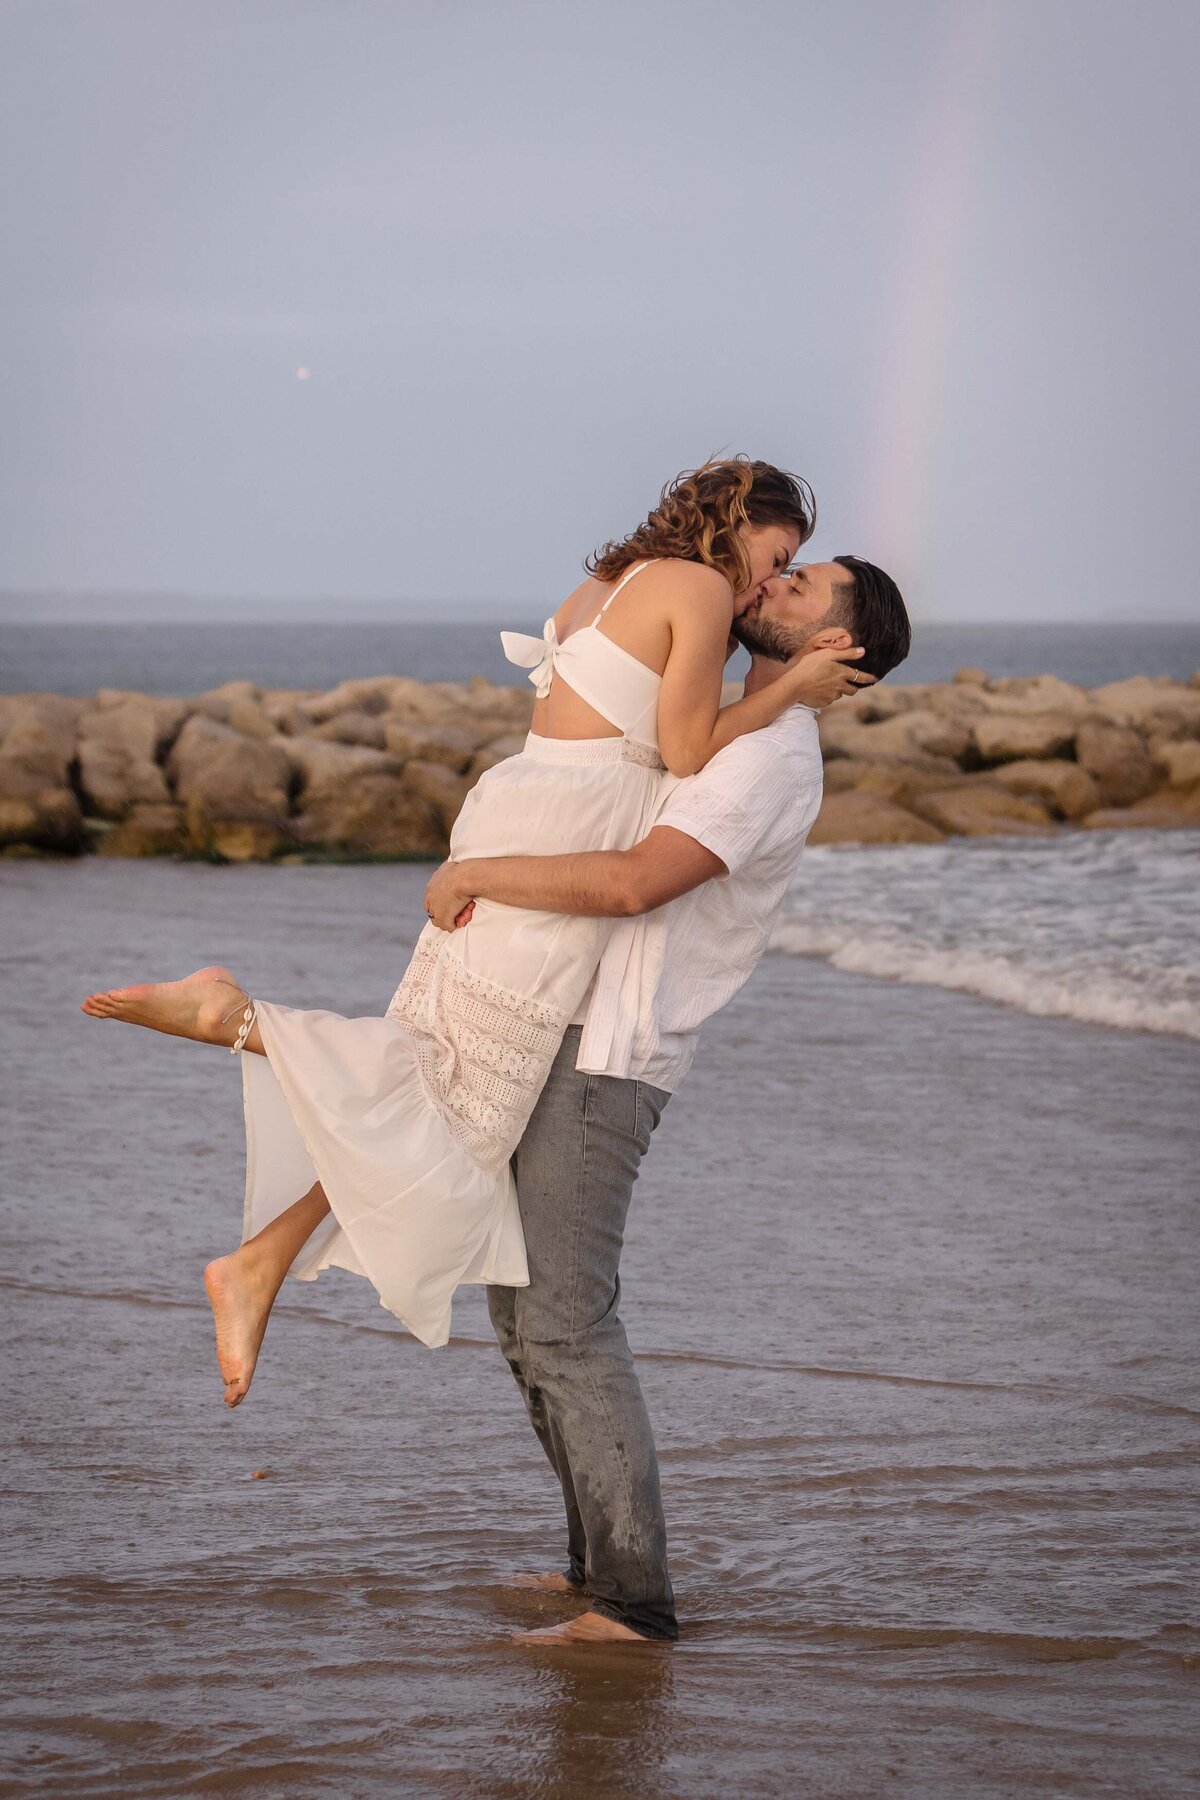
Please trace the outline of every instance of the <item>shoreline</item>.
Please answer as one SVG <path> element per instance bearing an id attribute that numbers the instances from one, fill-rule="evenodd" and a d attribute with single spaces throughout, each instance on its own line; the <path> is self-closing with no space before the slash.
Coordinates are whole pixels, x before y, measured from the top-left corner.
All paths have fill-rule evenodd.
<path id="1" fill-rule="evenodd" d="M 384 675 L 342 682 L 328 691 L 269 689 L 239 680 L 186 699 L 107 689 L 87 698 L 44 693 L 0 695 L 0 857 L 95 854 L 136 859 L 161 856 L 229 862 L 320 860 L 343 862 L 441 859 L 463 799 L 481 773 L 520 750 L 532 715 L 532 692 L 475 677 L 464 684 Z M 908 686 L 885 683 L 832 707 L 820 717 L 826 794 L 811 844 L 935 844 L 959 837 L 1042 836 L 1077 830 L 1200 828 L 1200 681 L 1138 676 L 1089 690 L 1050 676 L 991 678 L 981 669 L 961 669 L 950 682 Z"/>

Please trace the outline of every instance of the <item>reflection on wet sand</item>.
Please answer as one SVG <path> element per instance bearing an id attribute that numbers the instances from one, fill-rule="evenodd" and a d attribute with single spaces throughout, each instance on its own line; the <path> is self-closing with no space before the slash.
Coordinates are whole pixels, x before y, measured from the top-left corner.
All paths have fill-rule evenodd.
<path id="1" fill-rule="evenodd" d="M 557 1795 L 598 1793 L 645 1796 L 663 1792 L 670 1741 L 669 1708 L 674 1689 L 674 1652 L 666 1647 L 649 1645 L 631 1652 L 600 1645 L 567 1650 L 547 1649 L 520 1652 L 537 1660 L 537 1710 L 522 1771 L 522 1792 Z"/>

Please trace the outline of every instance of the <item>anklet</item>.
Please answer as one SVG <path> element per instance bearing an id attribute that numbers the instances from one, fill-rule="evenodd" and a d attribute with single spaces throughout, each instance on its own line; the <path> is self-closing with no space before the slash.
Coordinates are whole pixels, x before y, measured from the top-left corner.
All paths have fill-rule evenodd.
<path id="1" fill-rule="evenodd" d="M 255 1003 L 248 997 L 242 1020 L 233 1044 L 230 1048 L 230 1053 L 235 1055 L 243 1051 L 247 1039 L 256 1017 Z M 226 1022 L 233 1014 L 226 1015 Z"/>

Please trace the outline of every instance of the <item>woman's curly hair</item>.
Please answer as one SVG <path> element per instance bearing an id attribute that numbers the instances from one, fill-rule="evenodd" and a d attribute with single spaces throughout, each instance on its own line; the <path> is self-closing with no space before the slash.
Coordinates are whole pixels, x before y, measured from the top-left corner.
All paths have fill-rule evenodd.
<path id="1" fill-rule="evenodd" d="M 682 473 L 663 488 L 659 503 L 645 521 L 623 539 L 610 541 L 588 558 L 584 566 L 597 580 L 612 581 L 634 563 L 645 559 L 678 558 L 712 566 L 727 578 L 735 593 L 743 591 L 750 582 L 749 559 L 738 528 L 750 525 L 788 525 L 798 530 L 801 545 L 811 537 L 816 524 L 816 504 L 808 483 L 770 464 L 740 455 L 726 459 L 711 459 L 699 467 Z"/>

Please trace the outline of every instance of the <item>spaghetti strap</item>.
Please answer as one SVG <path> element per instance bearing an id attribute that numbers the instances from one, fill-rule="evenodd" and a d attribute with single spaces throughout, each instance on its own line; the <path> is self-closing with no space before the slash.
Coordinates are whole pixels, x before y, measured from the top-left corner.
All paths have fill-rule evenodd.
<path id="1" fill-rule="evenodd" d="M 617 583 L 615 587 L 595 618 L 591 623 L 594 628 L 604 616 L 608 609 L 627 583 L 638 573 L 650 564 L 651 559 L 647 559 L 627 570 Z"/>

